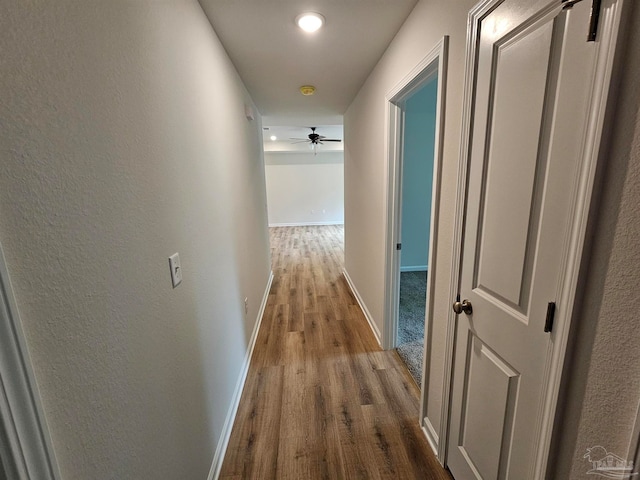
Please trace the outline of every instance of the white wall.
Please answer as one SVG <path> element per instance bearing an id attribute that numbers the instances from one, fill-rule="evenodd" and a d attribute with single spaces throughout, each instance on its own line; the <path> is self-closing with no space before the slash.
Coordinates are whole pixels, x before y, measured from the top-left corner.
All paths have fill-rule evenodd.
<path id="1" fill-rule="evenodd" d="M 429 376 L 427 413 L 435 429 L 439 429 L 443 375 L 445 324 L 450 306 L 449 293 L 452 236 L 461 120 L 467 13 L 477 0 L 454 2 L 443 0 L 423 0 L 418 3 L 345 114 L 345 261 L 346 269 L 370 312 L 378 328 L 382 330 L 384 289 L 386 164 L 385 97 L 425 56 L 446 35 L 450 35 L 446 117 L 443 148 L 443 159 L 440 221 L 435 275 L 434 316 L 432 355 Z"/>
<path id="2" fill-rule="evenodd" d="M 402 169 L 402 185 L 401 270 L 427 270 L 430 234 L 434 157 L 435 127 L 437 92 L 437 78 L 434 78 L 406 101 Z"/>
<path id="3" fill-rule="evenodd" d="M 0 43 L 3 52 L 0 85 L 0 235 L 61 472 L 65 480 L 108 479 L 206 479 L 218 443 L 268 279 L 270 267 L 260 121 L 248 122 L 244 115 L 249 97 L 197 1 L 32 1 L 7 0 L 0 5 Z M 167 256 L 179 251 L 185 280 L 177 289 L 171 288 Z M 249 298 L 249 315 L 244 318 L 243 297 Z"/>
<path id="4" fill-rule="evenodd" d="M 344 221 L 344 152 L 304 153 L 282 152 L 265 152 L 265 162 L 269 224 L 273 226 L 280 225 L 340 224 Z"/>
<path id="5" fill-rule="evenodd" d="M 575 347 L 567 362 L 566 383 L 566 407 L 559 418 L 553 470 L 547 478 L 585 478 L 587 465 L 582 457 L 589 446 L 602 445 L 621 456 L 626 456 L 640 393 L 640 334 L 630 302 L 640 284 L 640 258 L 638 246 L 640 235 L 640 211 L 637 207 L 640 197 L 640 87 L 637 81 L 640 70 L 640 9 L 636 2 L 626 2 L 633 5 L 634 14 L 625 16 L 632 22 L 630 39 L 621 41 L 628 49 L 619 64 L 624 76 L 618 105 L 608 122 L 614 132 L 612 149 L 603 155 L 605 167 L 600 212 L 594 220 L 590 241 L 593 245 L 592 255 L 585 262 L 583 302 L 574 321 Z M 345 267 L 379 328 L 383 322 L 386 163 L 385 156 L 385 96 L 444 35 L 450 35 L 450 46 L 443 153 L 442 185 L 437 263 L 435 282 L 433 337 L 429 373 L 427 415 L 435 429 L 439 429 L 442 421 L 440 417 L 446 319 L 451 303 L 449 292 L 452 238 L 461 117 L 467 12 L 477 1 L 421 0 L 416 7 L 345 114 Z"/>

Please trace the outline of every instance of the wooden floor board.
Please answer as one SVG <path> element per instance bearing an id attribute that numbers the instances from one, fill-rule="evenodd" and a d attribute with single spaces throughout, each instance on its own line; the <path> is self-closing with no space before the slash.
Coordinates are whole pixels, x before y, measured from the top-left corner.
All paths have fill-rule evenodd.
<path id="1" fill-rule="evenodd" d="M 251 479 L 262 480 L 414 479 L 451 480 L 450 476 L 435 459 L 418 424 L 419 391 L 394 351 L 381 351 L 343 275 L 343 226 L 314 226 L 310 227 L 279 227 L 270 229 L 274 278 L 220 477 L 225 480 Z"/>

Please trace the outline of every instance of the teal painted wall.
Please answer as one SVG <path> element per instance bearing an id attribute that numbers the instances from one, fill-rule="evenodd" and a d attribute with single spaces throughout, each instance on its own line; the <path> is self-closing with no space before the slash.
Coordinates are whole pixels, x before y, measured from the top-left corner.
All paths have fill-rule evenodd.
<path id="1" fill-rule="evenodd" d="M 402 244 L 401 269 L 416 269 L 428 266 L 428 258 L 433 177 L 437 83 L 437 78 L 434 78 L 407 100 L 405 112 L 403 168 L 402 173 L 402 219 L 401 238 Z"/>

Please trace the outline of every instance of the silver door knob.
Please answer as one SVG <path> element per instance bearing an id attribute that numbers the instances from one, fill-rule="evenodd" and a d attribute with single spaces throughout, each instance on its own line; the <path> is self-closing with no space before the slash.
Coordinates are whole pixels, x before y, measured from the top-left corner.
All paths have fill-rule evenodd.
<path id="1" fill-rule="evenodd" d="M 463 312 L 468 315 L 472 314 L 472 305 L 470 301 L 466 299 L 464 299 L 461 303 L 458 299 L 458 301 L 454 302 L 452 307 L 455 313 L 458 314 L 463 313 Z"/>

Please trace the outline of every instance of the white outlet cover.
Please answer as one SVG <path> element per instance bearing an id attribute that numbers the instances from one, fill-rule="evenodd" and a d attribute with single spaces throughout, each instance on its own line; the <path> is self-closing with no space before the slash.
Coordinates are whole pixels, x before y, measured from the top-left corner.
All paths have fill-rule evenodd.
<path id="1" fill-rule="evenodd" d="M 182 272 L 180 262 L 179 254 L 175 253 L 169 257 L 169 263 L 170 267 L 171 277 L 173 288 L 177 287 L 182 281 Z"/>

